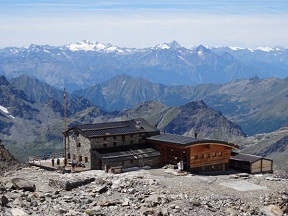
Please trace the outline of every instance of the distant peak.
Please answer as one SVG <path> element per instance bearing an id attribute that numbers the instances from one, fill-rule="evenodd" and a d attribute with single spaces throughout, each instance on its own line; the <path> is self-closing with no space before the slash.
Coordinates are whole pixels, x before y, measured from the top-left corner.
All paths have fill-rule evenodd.
<path id="1" fill-rule="evenodd" d="M 165 43 L 159 44 L 154 47 L 157 49 L 174 49 L 181 48 L 181 47 L 175 40 L 169 43 Z"/>

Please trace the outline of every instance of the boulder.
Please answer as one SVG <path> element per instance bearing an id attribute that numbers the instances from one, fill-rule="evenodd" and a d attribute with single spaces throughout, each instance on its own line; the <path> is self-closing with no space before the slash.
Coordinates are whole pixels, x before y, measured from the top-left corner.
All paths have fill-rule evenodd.
<path id="1" fill-rule="evenodd" d="M 7 197 L 3 195 L 1 198 L 0 203 L 2 206 L 6 206 L 9 202 L 8 198 Z"/>
<path id="2" fill-rule="evenodd" d="M 13 189 L 14 188 L 18 190 L 21 189 L 25 191 L 28 191 L 33 192 L 37 189 L 36 188 L 35 184 L 29 181 L 22 178 L 13 178 L 11 181 L 13 185 Z"/>
<path id="3" fill-rule="evenodd" d="M 18 208 L 15 208 L 11 209 L 11 212 L 12 216 L 28 216 L 28 214 L 23 210 Z"/>
<path id="4" fill-rule="evenodd" d="M 270 204 L 272 205 L 266 206 L 262 209 L 262 213 L 264 213 L 264 215 L 269 216 L 282 216 L 284 215 L 283 211 L 278 207 L 280 206 L 274 205 Z"/>

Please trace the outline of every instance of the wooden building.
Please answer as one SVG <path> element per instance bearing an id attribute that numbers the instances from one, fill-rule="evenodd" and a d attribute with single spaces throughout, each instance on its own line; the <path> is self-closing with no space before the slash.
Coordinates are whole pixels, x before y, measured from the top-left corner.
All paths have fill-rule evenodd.
<path id="1" fill-rule="evenodd" d="M 139 118 L 134 120 L 115 122 L 102 123 L 82 125 L 78 125 L 71 128 L 64 132 L 64 141 L 66 157 L 70 164 L 74 159 L 79 163 L 83 164 L 90 169 L 99 169 L 106 170 L 113 166 L 120 166 L 124 168 L 136 166 L 159 166 L 160 154 L 157 150 L 153 149 L 150 145 L 146 143 L 146 138 L 160 133 L 158 129 L 143 119 Z"/>
<path id="2" fill-rule="evenodd" d="M 273 171 L 273 160 L 259 156 L 247 154 L 237 153 L 232 153 L 231 157 L 230 158 L 230 168 L 236 169 L 239 170 L 250 173 L 272 173 Z"/>
<path id="3" fill-rule="evenodd" d="M 182 161 L 184 165 L 184 169 L 191 172 L 212 171 L 223 171 L 228 170 L 229 166 L 229 161 L 231 154 L 231 149 L 238 149 L 239 147 L 233 143 L 229 143 L 224 141 L 200 139 L 183 136 L 172 134 L 162 134 L 147 138 L 147 141 L 151 143 L 157 150 L 161 152 L 161 161 L 162 165 L 167 164 L 176 164 Z"/>

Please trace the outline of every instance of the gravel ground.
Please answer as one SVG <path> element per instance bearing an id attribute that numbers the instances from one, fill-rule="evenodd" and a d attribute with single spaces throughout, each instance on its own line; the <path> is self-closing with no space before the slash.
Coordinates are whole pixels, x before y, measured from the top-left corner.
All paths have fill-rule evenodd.
<path id="1" fill-rule="evenodd" d="M 2 204 L 0 203 L 0 215 L 76 215 L 155 215 L 278 215 L 288 215 L 288 186 L 287 175 L 282 173 L 280 177 L 276 174 L 252 175 L 244 175 L 240 177 L 234 174 L 226 173 L 219 175 L 194 175 L 190 174 L 182 175 L 171 169 L 142 169 L 136 168 L 120 174 L 113 174 L 95 170 L 69 174 L 62 174 L 55 172 L 51 172 L 36 168 L 23 168 L 16 171 L 7 172 L 0 179 L 0 198 L 2 195 Z M 97 179 L 91 183 L 68 191 L 53 187 L 49 183 L 49 179 L 56 179 L 68 181 L 91 178 Z M 36 192 L 17 190 L 11 187 L 11 180 L 16 177 L 24 179 L 35 184 Z"/>

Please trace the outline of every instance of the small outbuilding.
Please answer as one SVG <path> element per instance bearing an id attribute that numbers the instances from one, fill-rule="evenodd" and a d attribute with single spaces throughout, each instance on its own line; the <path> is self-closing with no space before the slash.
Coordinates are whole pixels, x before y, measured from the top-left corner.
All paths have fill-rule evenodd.
<path id="1" fill-rule="evenodd" d="M 273 160 L 259 156 L 247 154 L 238 153 L 232 152 L 232 155 L 231 155 L 229 164 L 230 168 L 243 171 L 250 173 L 272 173 L 273 171 Z"/>

